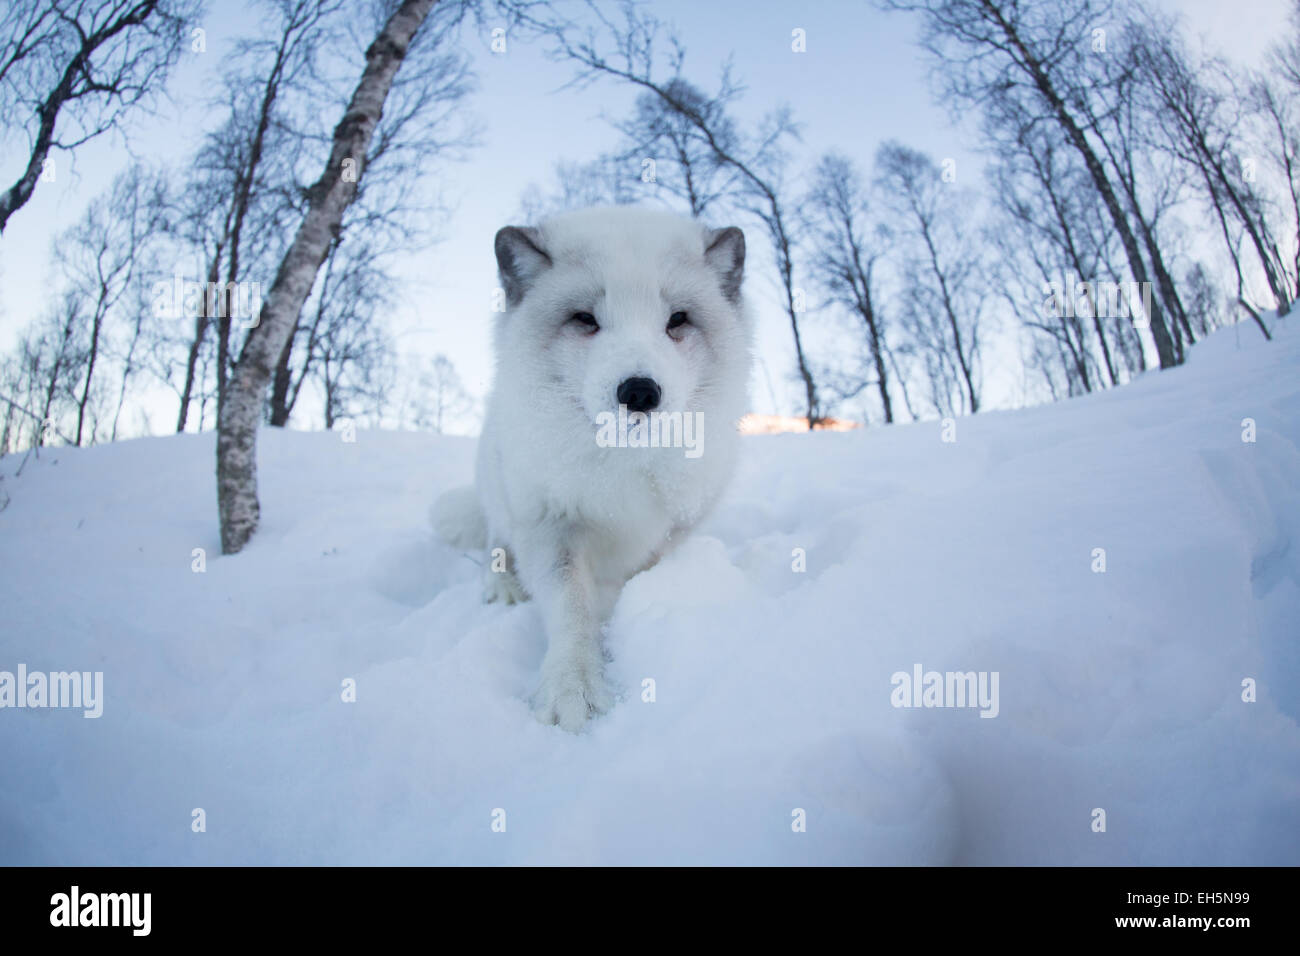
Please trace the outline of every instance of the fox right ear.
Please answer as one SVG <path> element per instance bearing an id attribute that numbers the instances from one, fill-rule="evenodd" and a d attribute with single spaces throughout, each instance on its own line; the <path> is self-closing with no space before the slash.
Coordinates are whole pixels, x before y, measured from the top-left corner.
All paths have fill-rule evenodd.
<path id="1" fill-rule="evenodd" d="M 744 235 L 741 229 L 735 226 L 706 231 L 706 247 L 704 255 L 705 260 L 715 271 L 718 275 L 724 295 L 733 302 L 738 301 L 740 286 L 743 278 L 746 247 Z"/>
<path id="2" fill-rule="evenodd" d="M 496 233 L 494 245 L 500 276 L 510 308 L 517 305 L 533 282 L 551 263 L 551 259 L 543 249 L 540 231 L 531 227 L 506 226 Z"/>

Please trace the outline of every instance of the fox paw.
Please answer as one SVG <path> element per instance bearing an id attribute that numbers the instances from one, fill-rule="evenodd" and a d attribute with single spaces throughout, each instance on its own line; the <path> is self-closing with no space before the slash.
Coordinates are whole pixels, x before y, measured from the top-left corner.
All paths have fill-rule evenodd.
<path id="1" fill-rule="evenodd" d="M 579 671 L 568 671 L 544 677 L 533 699 L 533 714 L 540 723 L 557 726 L 573 734 L 579 732 L 591 717 L 606 713 L 613 705 L 615 699 L 600 673 L 592 676 Z"/>
<path id="2" fill-rule="evenodd" d="M 526 602 L 529 598 L 528 594 L 512 571 L 490 572 L 485 573 L 482 598 L 484 603 L 491 603 L 499 601 L 508 605 Z"/>

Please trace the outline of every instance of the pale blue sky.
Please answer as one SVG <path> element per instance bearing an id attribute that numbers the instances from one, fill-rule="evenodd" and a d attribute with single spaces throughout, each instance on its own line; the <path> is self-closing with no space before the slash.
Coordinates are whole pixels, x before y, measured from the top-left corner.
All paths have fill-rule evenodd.
<path id="1" fill-rule="evenodd" d="M 651 5 L 657 15 L 676 24 L 688 48 L 687 75 L 704 86 L 712 85 L 722 61 L 732 54 L 735 74 L 747 88 L 739 113 L 749 119 L 785 101 L 804 130 L 804 148 L 793 163 L 796 177 L 827 149 L 844 151 L 866 169 L 881 141 L 897 138 L 938 158 L 955 158 L 960 180 L 978 186 L 980 176 L 974 127 L 953 128 L 946 110 L 932 100 L 925 59 L 913 43 L 917 23 L 905 14 L 882 14 L 863 2 L 711 2 L 662 0 Z M 455 205 L 452 218 L 442 226 L 443 243 L 404 264 L 405 292 L 391 323 L 400 351 L 450 355 L 470 389 L 482 394 L 490 378 L 490 296 L 497 283 L 491 243 L 494 232 L 516 214 L 522 192 L 531 181 L 549 185 L 557 159 L 587 160 L 615 141 L 602 113 L 623 113 L 635 94 L 624 86 L 604 81 L 582 90 L 560 90 L 572 75 L 570 66 L 548 62 L 539 46 L 511 41 L 505 55 L 490 54 L 484 43 L 467 34 L 480 86 L 464 105 L 481 120 L 483 141 L 467 163 L 440 169 L 445 196 Z M 56 183 L 41 183 L 30 203 L 15 215 L 0 243 L 0 348 L 10 348 L 19 330 L 53 295 L 50 243 L 129 160 L 130 154 L 183 163 L 206 128 L 220 119 L 201 108 L 205 91 L 213 87 L 231 38 L 255 22 L 240 0 L 213 0 L 206 21 L 208 51 L 185 56 L 171 86 L 173 103 L 161 103 L 157 115 L 135 118 L 125 136 L 103 137 L 80 149 L 73 162 L 59 156 Z M 1285 26 L 1287 0 L 1165 0 L 1165 7 L 1183 13 L 1193 31 L 1236 60 L 1256 62 Z M 759 354 L 779 390 L 794 365 L 788 325 L 777 304 L 765 250 L 754 243 L 749 291 L 759 315 Z M 754 392 L 756 411 L 772 411 L 767 385 L 759 375 Z M 990 383 L 1002 393 L 987 396 L 990 407 L 1013 401 L 1013 385 Z M 807 53 L 790 52 L 791 31 L 798 26 L 807 32 Z M 18 168 L 17 156 L 0 157 L 0 174 L 10 182 Z M 314 427 L 313 416 L 294 423 Z"/>

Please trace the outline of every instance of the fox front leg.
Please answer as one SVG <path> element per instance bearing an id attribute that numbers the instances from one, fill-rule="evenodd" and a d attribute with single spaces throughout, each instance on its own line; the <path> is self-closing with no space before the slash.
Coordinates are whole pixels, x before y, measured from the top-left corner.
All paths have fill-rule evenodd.
<path id="1" fill-rule="evenodd" d="M 579 534 L 570 534 L 537 536 L 551 539 L 549 547 L 535 540 L 527 550 L 534 572 L 527 578 L 540 583 L 535 596 L 543 617 L 548 644 L 541 668 L 541 680 L 533 699 L 534 716 L 544 724 L 555 724 L 570 732 L 580 731 L 590 717 L 606 712 L 614 702 L 604 678 L 604 659 L 600 641 L 602 598 Z"/>

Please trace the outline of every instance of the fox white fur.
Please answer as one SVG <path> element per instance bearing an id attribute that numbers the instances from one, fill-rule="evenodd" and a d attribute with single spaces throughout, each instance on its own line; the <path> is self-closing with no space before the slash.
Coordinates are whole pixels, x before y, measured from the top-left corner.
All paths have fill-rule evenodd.
<path id="1" fill-rule="evenodd" d="M 710 510 L 732 475 L 739 444 L 736 423 L 747 407 L 753 329 L 740 289 L 746 246 L 739 228 L 714 229 L 671 213 L 632 207 L 588 209 L 557 216 L 533 228 L 506 227 L 496 234 L 495 251 L 508 309 L 498 317 L 494 337 L 496 371 L 477 457 L 476 487 L 449 491 L 434 504 L 435 530 L 454 547 L 484 549 L 485 601 L 537 600 L 548 644 L 532 706 L 538 719 L 575 732 L 615 700 L 603 677 L 602 629 L 627 579 L 654 564 Z M 619 386 L 632 380 L 657 383 L 660 413 L 701 413 L 702 441 L 693 458 L 681 447 L 607 447 L 598 442 L 603 413 L 619 413 Z"/>

